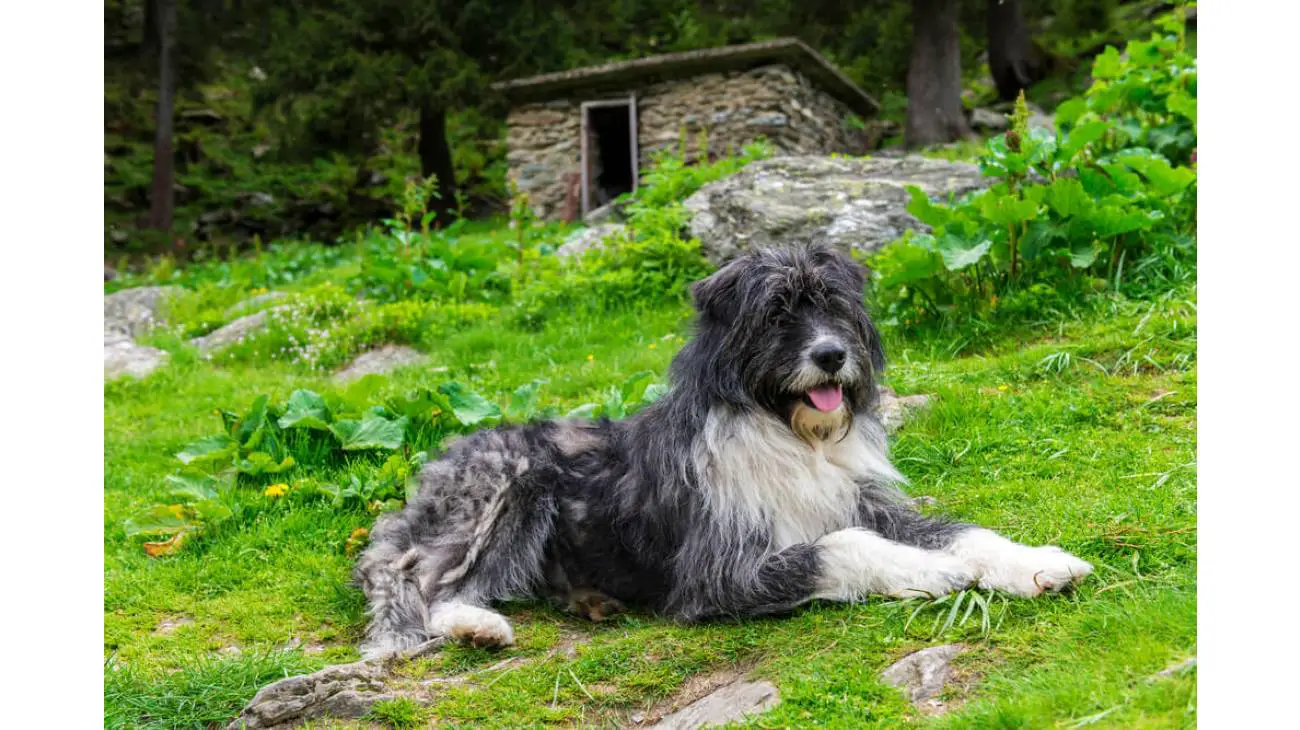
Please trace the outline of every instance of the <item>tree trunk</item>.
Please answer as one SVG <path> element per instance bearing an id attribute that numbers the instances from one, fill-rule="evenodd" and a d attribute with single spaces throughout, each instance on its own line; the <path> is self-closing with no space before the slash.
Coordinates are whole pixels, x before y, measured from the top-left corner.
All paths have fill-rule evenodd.
<path id="1" fill-rule="evenodd" d="M 158 35 L 160 40 L 158 101 L 156 117 L 156 132 L 149 226 L 161 230 L 170 230 L 173 218 L 173 180 L 174 176 L 173 121 L 175 84 L 175 70 L 174 45 L 176 21 L 176 0 L 157 0 L 159 6 L 156 16 L 159 22 Z"/>
<path id="2" fill-rule="evenodd" d="M 961 105 L 961 69 L 959 39 L 959 0 L 913 0 L 913 43 L 907 79 L 908 106 L 905 139 L 907 146 L 912 147 L 950 142 L 970 134 Z"/>
<path id="3" fill-rule="evenodd" d="M 456 210 L 455 187 L 455 176 L 451 152 L 446 136 L 446 126 L 445 109 L 425 103 L 420 110 L 418 149 L 421 162 L 421 173 L 426 179 L 431 175 L 436 176 L 438 197 L 430 202 L 430 210 L 437 211 L 436 225 L 445 225 L 451 222 L 452 216 Z"/>
<path id="4" fill-rule="evenodd" d="M 1019 0 L 988 0 L 987 25 L 987 39 L 990 70 L 999 96 L 1002 100 L 1015 100 L 1022 89 L 1026 88 L 1040 77 L 1039 65 L 1031 54 L 1028 32 L 1021 11 Z"/>

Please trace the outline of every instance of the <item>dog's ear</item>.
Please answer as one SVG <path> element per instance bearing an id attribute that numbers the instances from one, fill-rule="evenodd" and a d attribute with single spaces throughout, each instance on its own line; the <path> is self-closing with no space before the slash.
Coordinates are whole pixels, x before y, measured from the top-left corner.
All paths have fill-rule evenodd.
<path id="1" fill-rule="evenodd" d="M 739 314 L 741 306 L 740 284 L 747 260 L 743 257 L 730 262 L 706 278 L 696 282 L 691 287 L 692 296 L 696 308 L 700 314 L 728 324 L 734 321 Z"/>
<path id="2" fill-rule="evenodd" d="M 823 244 L 812 246 L 810 252 L 815 265 L 824 272 L 828 272 L 848 288 L 860 291 L 864 289 L 868 272 L 865 266 L 849 255 Z"/>

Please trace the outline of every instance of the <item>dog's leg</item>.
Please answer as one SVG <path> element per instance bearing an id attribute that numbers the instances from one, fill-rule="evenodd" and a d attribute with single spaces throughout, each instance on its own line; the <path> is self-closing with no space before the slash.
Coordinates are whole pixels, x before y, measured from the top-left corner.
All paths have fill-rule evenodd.
<path id="1" fill-rule="evenodd" d="M 815 592 L 812 597 L 840 601 L 858 601 L 870 594 L 880 594 L 898 598 L 921 597 L 936 597 L 968 587 L 977 577 L 966 561 L 954 555 L 895 542 L 865 528 L 849 528 L 828 534 L 816 542 L 819 557 Z"/>
<path id="2" fill-rule="evenodd" d="M 911 507 L 883 497 L 869 490 L 864 490 L 858 512 L 858 522 L 892 540 L 925 549 L 941 551 L 964 561 L 974 573 L 981 588 L 990 588 L 1025 597 L 1033 597 L 1045 592 L 1057 592 L 1068 588 L 1090 574 L 1093 568 L 1090 564 L 1053 546 L 1032 547 L 1016 543 L 990 530 L 967 523 L 949 522 L 924 516 Z"/>
<path id="3" fill-rule="evenodd" d="M 595 622 L 607 620 L 612 615 L 625 611 L 625 606 L 619 601 L 599 591 L 588 589 L 574 589 L 569 593 L 567 608 L 568 612 Z"/>
<path id="4" fill-rule="evenodd" d="M 1055 546 L 1029 546 L 1017 543 L 985 528 L 971 527 L 960 532 L 946 548 L 947 552 L 965 561 L 977 573 L 980 588 L 991 588 L 1024 597 L 1034 597 L 1046 592 L 1058 592 L 1069 588 L 1089 575 L 1094 570 L 1091 564 L 1066 552 Z"/>

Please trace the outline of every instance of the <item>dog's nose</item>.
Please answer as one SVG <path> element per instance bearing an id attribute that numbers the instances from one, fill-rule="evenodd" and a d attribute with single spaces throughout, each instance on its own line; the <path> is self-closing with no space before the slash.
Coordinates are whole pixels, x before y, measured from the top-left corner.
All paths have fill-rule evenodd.
<path id="1" fill-rule="evenodd" d="M 842 346 L 836 343 L 825 343 L 816 346 L 810 353 L 810 357 L 818 367 L 829 374 L 837 373 L 845 364 L 847 357 L 847 352 Z"/>

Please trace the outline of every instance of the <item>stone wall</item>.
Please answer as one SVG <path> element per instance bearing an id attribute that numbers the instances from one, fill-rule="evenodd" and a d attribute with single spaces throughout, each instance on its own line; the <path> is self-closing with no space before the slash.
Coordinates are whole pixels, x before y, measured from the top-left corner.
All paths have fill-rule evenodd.
<path id="1" fill-rule="evenodd" d="M 645 172 L 655 151 L 679 146 L 685 133 L 688 162 L 699 159 L 706 139 L 709 157 L 721 157 L 762 136 L 781 154 L 810 154 L 838 152 L 862 154 L 867 148 L 866 132 L 847 128 L 845 121 L 851 112 L 846 105 L 815 87 L 806 77 L 784 65 L 769 65 L 747 71 L 707 74 L 634 88 L 592 89 L 580 96 L 517 106 L 507 116 L 510 177 L 528 197 L 538 217 L 557 219 L 566 212 L 566 203 L 581 167 L 581 102 L 623 97 L 634 92 L 637 96 L 640 169 Z M 568 208 L 580 212 L 580 205 Z"/>

